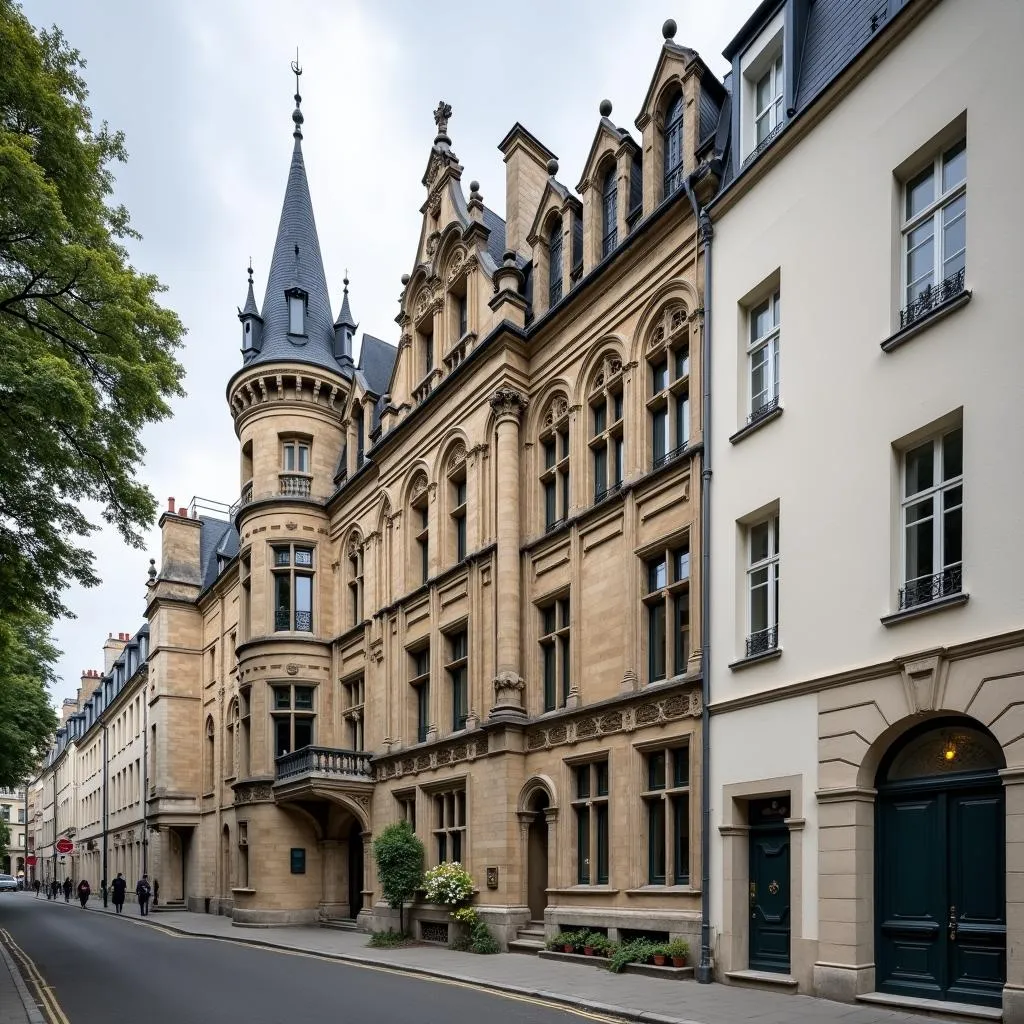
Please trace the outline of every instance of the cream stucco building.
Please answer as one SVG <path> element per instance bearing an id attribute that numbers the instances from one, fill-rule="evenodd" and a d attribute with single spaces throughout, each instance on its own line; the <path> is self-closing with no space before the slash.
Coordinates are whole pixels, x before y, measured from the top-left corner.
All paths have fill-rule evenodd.
<path id="1" fill-rule="evenodd" d="M 1024 874 L 1024 754 L 1020 686 L 1024 663 L 1024 596 L 1019 588 L 1022 449 L 1018 294 L 1024 213 L 1012 171 L 1024 156 L 1024 131 L 1009 99 L 1023 94 L 1024 9 L 1018 3 L 916 2 L 848 5 L 830 20 L 826 4 L 763 3 L 731 45 L 733 121 L 727 185 L 712 204 L 714 288 L 711 298 L 714 480 L 711 557 L 711 874 L 717 972 L 725 980 L 778 984 L 842 1000 L 933 1000 L 1001 1009 L 1004 1021 L 1024 1021 Z"/>

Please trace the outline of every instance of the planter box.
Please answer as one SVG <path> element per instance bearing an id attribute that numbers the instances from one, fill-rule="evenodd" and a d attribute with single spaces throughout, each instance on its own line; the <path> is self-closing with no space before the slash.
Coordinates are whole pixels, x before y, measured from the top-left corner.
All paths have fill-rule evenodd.
<path id="1" fill-rule="evenodd" d="M 629 964 L 624 969 L 623 973 L 641 975 L 670 980 L 688 980 L 693 978 L 694 970 L 692 966 L 677 968 L 670 966 L 656 966 L 643 964 Z M 610 962 L 609 958 L 598 956 L 588 956 L 580 954 L 568 954 L 560 951 L 542 950 L 537 953 L 540 958 L 581 964 L 593 967 L 600 967 L 606 970 Z"/>

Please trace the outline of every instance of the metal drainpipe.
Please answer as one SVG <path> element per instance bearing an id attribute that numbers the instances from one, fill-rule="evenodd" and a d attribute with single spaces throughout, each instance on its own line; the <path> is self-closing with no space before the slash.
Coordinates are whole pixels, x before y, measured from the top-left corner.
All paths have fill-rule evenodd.
<path id="1" fill-rule="evenodd" d="M 711 486 L 712 473 L 711 386 L 711 352 L 712 224 L 707 211 L 699 207 L 692 186 L 692 174 L 683 180 L 696 219 L 704 258 L 704 331 L 702 349 L 702 437 L 703 441 L 701 495 L 701 671 L 702 684 L 701 745 L 701 955 L 694 976 L 699 983 L 706 984 L 713 981 L 712 956 L 710 936 L 710 834 L 711 823 L 710 802 L 710 631 L 711 611 L 710 588 Z"/>
<path id="2" fill-rule="evenodd" d="M 102 855 L 102 868 L 101 891 L 104 908 L 108 906 L 108 835 L 109 813 L 108 778 L 108 726 L 103 724 L 103 768 L 102 791 L 103 816 L 102 837 L 103 846 Z"/>

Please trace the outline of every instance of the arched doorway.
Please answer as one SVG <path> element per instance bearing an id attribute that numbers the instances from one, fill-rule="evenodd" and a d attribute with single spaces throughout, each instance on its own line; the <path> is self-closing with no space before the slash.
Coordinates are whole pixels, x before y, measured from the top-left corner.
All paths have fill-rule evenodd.
<path id="1" fill-rule="evenodd" d="M 1006 973 L 1005 824 L 1004 794 L 998 772 L 1005 764 L 1000 744 L 983 728 L 958 718 L 928 722 L 908 732 L 881 762 L 876 779 L 876 985 L 880 991 L 907 996 L 1000 1006 Z"/>
<path id="2" fill-rule="evenodd" d="M 528 826 L 527 843 L 527 894 L 531 920 L 543 923 L 547 902 L 548 874 L 548 825 L 546 812 L 551 802 L 546 789 L 538 788 L 529 800 L 528 809 L 534 815 Z"/>

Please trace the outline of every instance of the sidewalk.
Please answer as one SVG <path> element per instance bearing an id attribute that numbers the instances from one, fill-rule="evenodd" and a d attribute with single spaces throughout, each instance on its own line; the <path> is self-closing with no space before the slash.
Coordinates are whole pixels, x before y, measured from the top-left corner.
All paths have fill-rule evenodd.
<path id="1" fill-rule="evenodd" d="M 0 1024 L 46 1024 L 45 1019 L 28 989 L 15 962 L 5 946 L 0 942 L 0 1020 Z"/>
<path id="2" fill-rule="evenodd" d="M 648 1024 L 737 1024 L 743 1020 L 760 1024 L 920 1024 L 943 1019 L 889 1011 L 874 1007 L 831 1002 L 806 996 L 777 994 L 718 984 L 700 985 L 692 981 L 673 981 L 630 975 L 614 975 L 598 968 L 547 960 L 520 954 L 483 956 L 424 945 L 391 950 L 367 947 L 368 935 L 313 926 L 280 928 L 236 928 L 227 917 L 184 912 L 159 912 L 142 920 L 136 907 L 126 905 L 123 917 L 141 925 L 159 926 L 181 934 L 309 953 L 346 962 L 386 967 L 409 973 L 465 982 Z M 97 899 L 91 900 L 89 908 L 112 915 L 112 906 L 104 910 Z"/>

